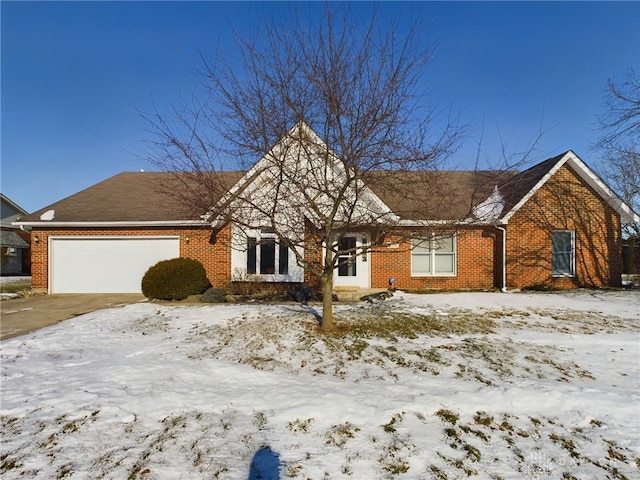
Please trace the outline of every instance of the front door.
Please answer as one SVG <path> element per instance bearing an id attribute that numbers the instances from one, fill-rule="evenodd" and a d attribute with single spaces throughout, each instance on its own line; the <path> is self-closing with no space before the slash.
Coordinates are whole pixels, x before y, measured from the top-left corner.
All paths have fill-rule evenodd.
<path id="1" fill-rule="evenodd" d="M 346 234 L 339 239 L 338 246 L 341 253 L 338 257 L 338 266 L 334 271 L 334 287 L 347 287 L 370 288 L 370 254 L 368 251 L 369 241 L 368 236 L 359 234 Z"/>

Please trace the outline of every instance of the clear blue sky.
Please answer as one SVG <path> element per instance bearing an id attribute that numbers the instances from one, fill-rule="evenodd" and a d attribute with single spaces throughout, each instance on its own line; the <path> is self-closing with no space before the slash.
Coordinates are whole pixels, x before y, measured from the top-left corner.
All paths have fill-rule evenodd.
<path id="1" fill-rule="evenodd" d="M 152 168 L 138 157 L 148 135 L 133 105 L 145 110 L 153 105 L 162 112 L 183 93 L 188 95 L 194 84 L 193 61 L 199 51 L 219 45 L 229 48 L 233 45 L 232 30 L 248 31 L 252 24 L 272 21 L 290 6 L 286 3 L 266 2 L 1 2 L 1 190 L 30 213 L 120 172 Z M 427 73 L 431 94 L 444 106 L 453 105 L 476 130 L 456 160 L 472 169 L 476 140 L 483 122 L 486 155 L 496 157 L 503 140 L 512 151 L 536 137 L 541 127 L 552 127 L 540 143 L 541 155 L 552 155 L 571 149 L 596 168 L 599 160 L 589 147 L 597 138 L 595 116 L 602 112 L 603 87 L 608 77 L 621 78 L 629 67 L 640 73 L 640 2 L 532 2 L 421 2 L 399 3 L 379 3 L 380 14 L 400 13 L 408 20 L 418 15 L 424 41 L 437 40 L 439 47 Z M 372 4 L 359 2 L 356 8 L 369 9 Z"/>

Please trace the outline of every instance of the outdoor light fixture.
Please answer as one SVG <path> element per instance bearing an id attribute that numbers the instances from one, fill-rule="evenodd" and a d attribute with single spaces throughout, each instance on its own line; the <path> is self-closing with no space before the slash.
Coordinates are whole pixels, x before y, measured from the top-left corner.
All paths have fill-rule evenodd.
<path id="1" fill-rule="evenodd" d="M 190 237 L 188 236 L 185 237 L 185 242 L 188 243 L 190 242 Z"/>
<path id="2" fill-rule="evenodd" d="M 36 235 L 34 238 L 34 242 L 36 245 L 39 244 L 39 236 Z"/>

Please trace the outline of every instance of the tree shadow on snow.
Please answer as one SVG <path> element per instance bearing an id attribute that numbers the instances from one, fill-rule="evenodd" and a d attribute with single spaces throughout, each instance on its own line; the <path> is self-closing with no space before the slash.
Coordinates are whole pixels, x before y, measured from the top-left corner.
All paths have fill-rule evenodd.
<path id="1" fill-rule="evenodd" d="M 271 450 L 270 447 L 263 447 L 255 453 L 251 463 L 248 480 L 279 480 L 279 455 Z"/>
<path id="2" fill-rule="evenodd" d="M 318 324 L 321 324 L 322 320 L 322 314 L 317 310 L 313 307 L 307 304 L 301 304 L 300 306 L 302 309 L 304 311 L 311 314 L 318 322 Z M 285 307 L 285 309 L 287 309 L 291 311 L 299 312 L 300 310 L 293 308 Z"/>

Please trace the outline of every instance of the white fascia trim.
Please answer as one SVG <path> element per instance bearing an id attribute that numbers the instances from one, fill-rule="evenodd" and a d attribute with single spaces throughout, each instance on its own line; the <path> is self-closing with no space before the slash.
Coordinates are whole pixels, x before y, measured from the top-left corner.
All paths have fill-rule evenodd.
<path id="1" fill-rule="evenodd" d="M 427 228 L 437 226 L 450 226 L 454 225 L 465 226 L 472 225 L 481 226 L 494 225 L 494 222 L 489 222 L 474 220 L 401 220 L 392 226 L 411 227 L 416 227 Z"/>
<path id="2" fill-rule="evenodd" d="M 604 197 L 606 201 L 614 210 L 620 214 L 622 224 L 627 224 L 640 222 L 640 215 L 633 211 L 627 203 L 626 203 L 592 170 L 576 155 L 571 150 L 568 154 L 570 154 L 569 161 L 576 168 L 580 175 L 587 183 Z"/>
<path id="3" fill-rule="evenodd" d="M 311 138 L 312 142 L 327 151 L 332 168 L 336 169 L 347 168 L 331 148 L 318 136 L 316 132 L 303 121 L 299 121 L 264 155 L 231 187 L 226 195 L 219 200 L 218 204 L 222 204 L 235 195 L 248 187 L 265 172 L 270 169 L 270 165 L 262 166 L 270 157 L 277 159 L 283 144 L 296 141 L 296 136 L 302 131 Z M 363 184 L 357 186 L 362 187 L 361 194 L 365 201 L 371 201 L 376 207 L 380 209 L 382 215 L 389 215 L 393 221 L 400 219 L 380 197 L 373 192 L 373 190 L 361 181 L 357 181 Z M 221 223 L 219 218 L 212 218 L 211 211 L 201 217 L 211 223 L 213 229 Z"/>
<path id="4" fill-rule="evenodd" d="M 11 224 L 23 227 L 38 227 L 42 228 L 51 227 L 144 227 L 155 226 L 159 227 L 166 226 L 205 226 L 209 224 L 202 220 L 184 220 L 180 221 L 119 221 L 97 222 L 14 222 Z"/>
<path id="5" fill-rule="evenodd" d="M 501 218 L 499 223 L 503 225 L 508 224 L 509 219 L 543 186 L 565 163 L 569 162 L 581 178 L 591 187 L 620 215 L 622 224 L 627 224 L 640 222 L 640 216 L 632 210 L 628 204 L 627 204 L 611 190 L 603 180 L 580 159 L 573 151 L 569 150 L 539 182 L 505 215 Z"/>
<path id="6" fill-rule="evenodd" d="M 279 149 L 284 141 L 290 141 L 296 131 L 300 130 L 302 122 L 298 122 L 289 130 L 285 136 L 281 138 L 257 161 L 251 167 L 229 190 L 217 203 L 222 204 L 234 195 L 240 190 L 243 190 L 256 180 L 262 173 L 268 170 L 269 166 L 262 166 L 266 158 L 274 158 L 276 149 Z M 319 141 L 321 141 L 314 131 L 306 127 L 305 132 L 311 135 Z M 211 211 L 201 217 L 208 220 L 214 223 L 218 220 L 211 221 Z"/>
<path id="7" fill-rule="evenodd" d="M 573 152 L 569 151 L 553 167 L 518 203 L 500 219 L 499 223 L 503 225 L 507 225 L 509 220 L 541 187 L 560 169 L 560 167 L 567 162 L 570 154 L 574 156 Z"/>

